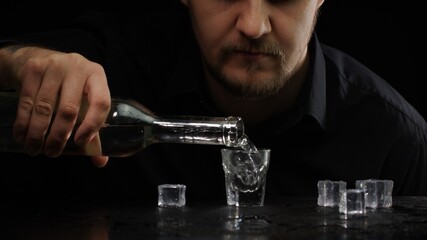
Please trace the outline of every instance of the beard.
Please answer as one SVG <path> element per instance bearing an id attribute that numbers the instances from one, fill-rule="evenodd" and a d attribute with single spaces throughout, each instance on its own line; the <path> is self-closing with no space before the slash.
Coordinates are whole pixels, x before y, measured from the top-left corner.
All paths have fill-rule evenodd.
<path id="1" fill-rule="evenodd" d="M 277 43 L 267 42 L 267 41 L 263 38 L 254 40 L 246 39 L 242 42 L 225 44 L 222 48 L 219 55 L 218 62 L 214 64 L 205 61 L 208 73 L 229 92 L 238 97 L 247 98 L 261 98 L 276 95 L 279 91 L 285 85 L 292 71 L 286 68 L 287 64 L 286 55 Z M 236 52 L 255 52 L 264 54 L 271 58 L 278 66 L 276 73 L 271 76 L 266 77 L 259 74 L 263 67 L 262 64 L 256 61 L 240 61 L 238 66 L 246 71 L 245 78 L 228 75 L 223 71 L 223 68 L 227 62 Z"/>

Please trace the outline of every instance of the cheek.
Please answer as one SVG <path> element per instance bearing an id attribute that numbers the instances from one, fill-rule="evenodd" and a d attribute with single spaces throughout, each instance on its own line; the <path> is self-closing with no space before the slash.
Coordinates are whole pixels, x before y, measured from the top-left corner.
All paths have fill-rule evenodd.
<path id="1" fill-rule="evenodd" d="M 203 56 L 206 61 L 211 62 L 219 55 L 220 50 L 220 46 L 219 41 L 221 40 L 219 36 L 214 32 L 216 31 L 207 31 L 205 30 L 210 28 L 208 27 L 199 25 L 200 29 L 195 29 L 195 34 L 199 44 L 198 43 L 201 52 Z"/>
<path id="2" fill-rule="evenodd" d="M 301 52 L 306 46 L 311 36 L 313 23 L 313 18 L 309 15 L 300 14 L 296 15 L 288 15 L 287 17 L 276 18 L 280 20 L 273 23 L 275 35 L 277 40 L 284 50 L 287 55 L 289 56 L 296 52 Z M 289 16 L 294 16 L 290 18 Z"/>
<path id="3" fill-rule="evenodd" d="M 300 41 L 304 44 L 306 44 L 309 40 L 312 34 L 316 21 L 316 15 L 317 9 L 315 4 L 313 3 L 306 8 L 301 10 L 301 13 L 297 19 L 296 19 L 298 26 L 296 35 L 298 36 Z"/>
<path id="4" fill-rule="evenodd" d="M 226 41 L 230 40 L 230 34 L 233 29 L 233 21 L 230 16 L 225 13 L 221 14 L 210 14 L 207 12 L 203 12 L 205 13 L 193 16 L 193 24 L 194 32 L 199 44 L 200 48 L 202 52 L 206 58 L 211 58 L 216 56 L 219 54 L 221 47 Z"/>

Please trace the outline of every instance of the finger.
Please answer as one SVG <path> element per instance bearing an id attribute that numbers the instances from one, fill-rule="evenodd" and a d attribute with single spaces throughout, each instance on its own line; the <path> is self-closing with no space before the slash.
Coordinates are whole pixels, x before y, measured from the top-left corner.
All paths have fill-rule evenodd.
<path id="1" fill-rule="evenodd" d="M 104 124 L 110 110 L 111 101 L 110 94 L 106 78 L 104 71 L 100 67 L 100 69 L 92 74 L 88 79 L 86 83 L 84 91 L 87 97 L 87 111 L 83 120 L 75 135 L 75 142 L 80 145 L 83 145 L 87 143 L 97 134 L 100 129 Z"/>
<path id="2" fill-rule="evenodd" d="M 40 153 L 44 142 L 44 137 L 47 131 L 49 124 L 51 115 L 53 111 L 55 99 L 51 100 L 49 98 L 43 98 L 44 93 L 39 95 L 40 88 L 42 88 L 46 73 L 46 66 L 43 61 L 31 59 L 24 65 L 22 76 L 22 85 L 19 103 L 18 104 L 17 117 L 15 122 L 14 133 L 19 142 L 25 142 L 24 147 L 27 153 L 34 155 Z M 39 96 L 43 96 L 40 100 Z"/>
<path id="3" fill-rule="evenodd" d="M 37 153 L 41 152 L 51 121 L 52 117 L 54 113 L 55 107 L 57 101 L 59 90 L 61 84 L 63 79 L 63 74 L 62 70 L 54 65 L 49 65 L 46 61 L 46 70 L 43 76 L 43 79 L 36 97 L 31 115 L 29 126 L 29 130 L 26 138 L 25 147 L 28 152 L 33 155 Z"/>
<path id="4" fill-rule="evenodd" d="M 102 156 L 103 151 L 102 150 L 101 141 L 99 133 L 92 138 L 92 139 L 89 143 L 83 146 L 83 151 L 86 155 L 90 155 L 92 160 L 93 165 L 96 167 L 103 167 L 107 164 L 108 160 L 108 156 Z"/>
<path id="5" fill-rule="evenodd" d="M 20 94 L 19 100 L 18 101 L 17 112 L 13 131 L 14 137 L 19 143 L 24 144 L 25 138 L 27 134 L 28 127 L 30 120 L 35 99 L 37 95 L 38 89 L 40 88 L 41 80 L 44 74 L 44 70 L 36 62 L 30 61 L 23 67 L 22 76 Z"/>
<path id="6" fill-rule="evenodd" d="M 104 167 L 108 163 L 108 159 L 110 159 L 106 156 L 92 156 L 91 159 L 94 166 L 100 168 Z"/>
<path id="7" fill-rule="evenodd" d="M 79 113 L 82 100 L 82 94 L 85 83 L 84 82 L 86 77 L 78 71 L 69 71 L 65 77 L 61 87 L 61 95 L 58 102 L 55 116 L 53 120 L 49 134 L 46 139 L 44 151 L 48 157 L 55 157 L 60 155 L 65 147 L 67 142 L 71 135 L 73 130 Z"/>

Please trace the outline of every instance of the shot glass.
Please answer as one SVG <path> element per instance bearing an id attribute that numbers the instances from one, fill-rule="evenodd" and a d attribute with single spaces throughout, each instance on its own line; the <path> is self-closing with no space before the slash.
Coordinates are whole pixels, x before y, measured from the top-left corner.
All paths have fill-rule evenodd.
<path id="1" fill-rule="evenodd" d="M 318 206 L 327 207 L 335 207 L 339 206 L 340 198 L 340 193 L 345 190 L 346 190 L 346 185 L 347 185 L 345 181 L 344 181 L 319 180 L 317 184 L 318 190 L 318 201 L 317 199 Z"/>
<path id="2" fill-rule="evenodd" d="M 394 182 L 391 180 L 367 179 L 365 180 L 357 180 L 355 184 L 357 189 L 361 189 L 365 191 L 365 199 L 366 207 L 374 209 L 381 208 L 388 208 L 392 206 L 392 194 Z"/>
<path id="3" fill-rule="evenodd" d="M 228 148 L 225 148 L 221 150 L 223 168 L 225 173 L 225 185 L 226 189 L 227 205 L 234 206 L 243 206 L 247 207 L 264 206 L 264 201 L 266 182 L 266 177 L 269 165 L 270 157 L 270 149 L 248 150 Z"/>
<path id="4" fill-rule="evenodd" d="M 340 195 L 339 212 L 346 215 L 364 215 L 366 211 L 365 199 L 364 195 L 364 191 L 360 189 L 347 189 L 343 191 L 342 191 Z"/>
<path id="5" fill-rule="evenodd" d="M 162 184 L 158 186 L 158 206 L 161 207 L 181 207 L 185 206 L 186 202 L 185 193 L 186 189 L 186 185 L 180 184 Z"/>

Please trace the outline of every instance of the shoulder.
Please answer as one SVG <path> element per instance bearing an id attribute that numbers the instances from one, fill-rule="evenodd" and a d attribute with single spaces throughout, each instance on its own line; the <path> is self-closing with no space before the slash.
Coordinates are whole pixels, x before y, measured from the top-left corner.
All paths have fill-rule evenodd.
<path id="1" fill-rule="evenodd" d="M 415 135 L 424 138 L 427 132 L 427 125 L 425 120 L 417 110 L 395 89 L 384 79 L 356 59 L 344 52 L 332 47 L 322 44 L 322 49 L 325 60 L 328 83 L 338 87 L 338 92 L 336 97 L 340 103 L 339 109 L 347 113 L 351 110 L 361 111 L 357 117 L 372 120 L 376 118 L 381 120 L 385 125 L 389 124 L 390 127 L 398 127 L 404 123 L 405 129 L 410 131 L 401 130 L 411 135 Z M 362 112 L 368 116 L 361 116 Z M 395 129 L 398 133 L 400 129 Z"/>

